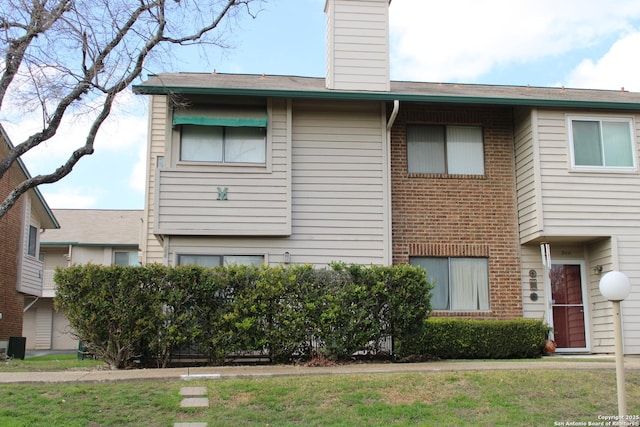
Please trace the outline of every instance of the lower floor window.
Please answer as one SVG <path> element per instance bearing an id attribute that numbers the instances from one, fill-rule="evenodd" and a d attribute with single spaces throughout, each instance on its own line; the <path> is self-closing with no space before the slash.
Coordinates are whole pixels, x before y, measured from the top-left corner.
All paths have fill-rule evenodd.
<path id="1" fill-rule="evenodd" d="M 137 251 L 114 251 L 114 258 L 113 262 L 115 265 L 132 266 L 139 265 L 138 260 L 138 255 Z"/>
<path id="2" fill-rule="evenodd" d="M 433 310 L 445 310 L 464 311 L 489 310 L 489 291 L 488 258 L 423 257 L 412 257 L 409 262 L 413 265 L 418 265 L 426 269 L 428 280 L 434 284 L 431 297 L 431 305 Z"/>
<path id="3" fill-rule="evenodd" d="M 264 256 L 248 255 L 202 255 L 196 254 L 182 255 L 182 254 L 178 256 L 178 265 L 196 265 L 206 267 L 226 266 L 235 264 L 240 265 L 248 265 L 259 266 L 263 264 Z"/>

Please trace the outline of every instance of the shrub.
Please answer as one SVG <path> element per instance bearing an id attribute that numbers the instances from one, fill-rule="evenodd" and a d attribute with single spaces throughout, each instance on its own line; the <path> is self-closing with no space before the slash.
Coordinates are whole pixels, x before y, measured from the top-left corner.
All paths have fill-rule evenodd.
<path id="1" fill-rule="evenodd" d="M 57 294 L 55 300 L 56 308 L 64 312 L 76 333 L 90 351 L 115 368 L 128 367 L 143 359 L 155 361 L 158 366 L 166 366 L 175 351 L 186 346 L 195 348 L 213 363 L 222 363 L 229 354 L 244 351 L 266 351 L 274 361 L 284 361 L 316 354 L 335 360 L 351 357 L 354 352 L 367 349 L 378 350 L 378 342 L 392 335 L 399 351 L 406 352 L 421 334 L 429 309 L 429 292 L 431 288 L 422 269 L 406 265 L 387 267 L 369 267 L 334 264 L 331 269 L 322 270 L 306 265 L 267 267 L 236 266 L 209 268 L 194 266 L 168 267 L 157 265 L 133 267 L 85 265 L 56 270 Z"/>
<path id="2" fill-rule="evenodd" d="M 163 277 L 163 268 L 155 266 L 148 269 L 120 266 L 98 266 L 89 264 L 81 267 L 77 266 L 56 270 L 55 278 L 57 289 L 55 301 L 56 309 L 63 311 L 77 334 L 87 349 L 114 368 L 123 368 L 128 366 L 143 354 L 150 337 L 158 331 L 158 323 L 161 318 L 156 301 L 163 295 L 156 290 L 157 272 Z"/>
<path id="3" fill-rule="evenodd" d="M 528 319 L 506 320 L 475 320 L 432 318 L 425 322 L 425 328 L 420 341 L 420 354 L 446 359 L 495 359 L 540 357 L 545 343 L 548 327 L 538 320 Z"/>

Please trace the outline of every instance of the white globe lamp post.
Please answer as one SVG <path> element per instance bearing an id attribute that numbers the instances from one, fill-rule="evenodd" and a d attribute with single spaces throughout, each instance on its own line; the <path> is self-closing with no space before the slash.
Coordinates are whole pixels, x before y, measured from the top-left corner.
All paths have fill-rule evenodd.
<path id="1" fill-rule="evenodd" d="M 620 309 L 620 302 L 629 296 L 631 289 L 631 284 L 629 279 L 624 273 L 617 271 L 612 271 L 605 274 L 601 279 L 599 283 L 599 289 L 602 295 L 612 303 L 614 322 L 615 347 L 618 407 L 619 416 L 626 416 L 626 402 L 625 383 L 624 360 L 622 334 L 622 323 Z"/>

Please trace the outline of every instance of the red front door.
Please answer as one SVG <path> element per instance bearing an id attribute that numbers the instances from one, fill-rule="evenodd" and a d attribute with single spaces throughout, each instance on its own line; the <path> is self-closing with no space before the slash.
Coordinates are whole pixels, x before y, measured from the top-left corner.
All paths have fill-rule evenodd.
<path id="1" fill-rule="evenodd" d="M 585 314 L 581 278 L 581 266 L 574 264 L 553 264 L 551 270 L 551 289 L 554 337 L 558 349 L 586 349 L 587 345 L 585 325 Z"/>

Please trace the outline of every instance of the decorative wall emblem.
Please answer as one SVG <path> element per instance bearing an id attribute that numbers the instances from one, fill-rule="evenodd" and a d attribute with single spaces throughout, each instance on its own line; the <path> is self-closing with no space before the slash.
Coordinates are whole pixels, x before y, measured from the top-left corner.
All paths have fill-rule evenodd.
<path id="1" fill-rule="evenodd" d="M 217 200 L 228 200 L 227 196 L 228 192 L 228 187 L 224 187 L 223 190 L 221 187 L 217 187 L 217 192 L 218 192 L 217 196 Z"/>

